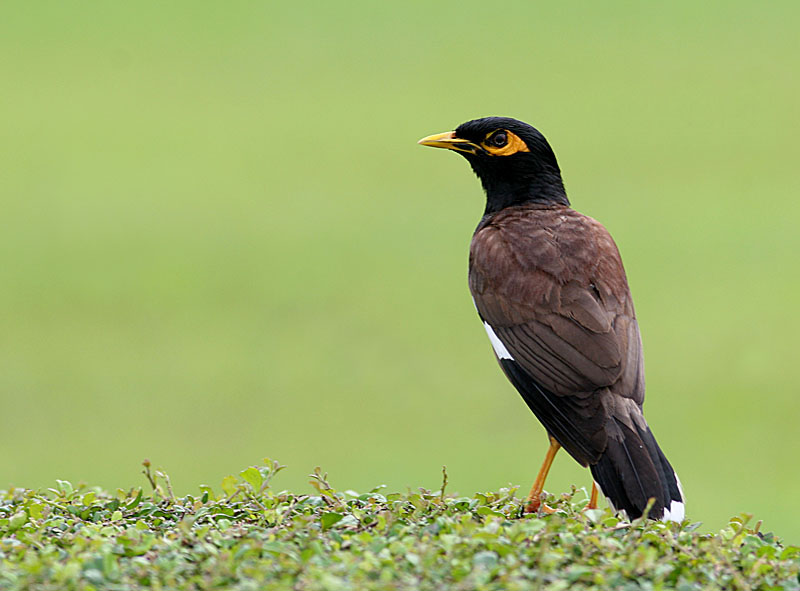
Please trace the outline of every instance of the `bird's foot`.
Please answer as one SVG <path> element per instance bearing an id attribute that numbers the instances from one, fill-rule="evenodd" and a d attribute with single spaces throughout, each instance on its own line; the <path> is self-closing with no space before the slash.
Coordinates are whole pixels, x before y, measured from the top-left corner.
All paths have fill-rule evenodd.
<path id="1" fill-rule="evenodd" d="M 550 506 L 543 502 L 543 498 L 547 495 L 543 494 L 541 496 L 533 499 L 529 498 L 524 513 L 537 513 L 552 514 L 556 512 L 556 510 L 550 507 Z"/>
<path id="2" fill-rule="evenodd" d="M 580 511 L 583 512 L 590 509 L 597 509 L 598 495 L 598 490 L 596 482 L 593 482 L 592 488 L 589 501 L 585 507 Z"/>

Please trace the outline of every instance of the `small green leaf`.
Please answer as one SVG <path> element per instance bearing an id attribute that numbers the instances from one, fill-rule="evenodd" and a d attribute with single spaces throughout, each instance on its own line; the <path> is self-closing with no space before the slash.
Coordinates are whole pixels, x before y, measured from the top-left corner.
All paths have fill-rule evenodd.
<path id="1" fill-rule="evenodd" d="M 486 506 L 482 506 L 477 509 L 478 515 L 485 516 L 493 516 L 502 518 L 506 518 L 504 514 L 494 510 L 491 508 Z"/>
<path id="2" fill-rule="evenodd" d="M 322 514 L 320 519 L 323 530 L 326 530 L 338 522 L 343 519 L 344 515 L 340 513 L 334 512 L 327 512 Z"/>
<path id="3" fill-rule="evenodd" d="M 263 483 L 264 479 L 262 475 L 256 467 L 250 467 L 240 472 L 240 476 L 250 485 L 255 492 L 259 491 Z"/>
<path id="4" fill-rule="evenodd" d="M 800 557 L 800 547 L 794 546 L 787 546 L 780 554 L 780 560 L 795 559 Z M 800 574 L 798 574 L 798 582 L 800 582 Z"/>
<path id="5" fill-rule="evenodd" d="M 215 500 L 215 496 L 213 490 L 210 486 L 206 485 L 200 485 L 199 488 L 203 494 L 201 500 L 203 504 L 207 503 L 209 499 Z"/>
<path id="6" fill-rule="evenodd" d="M 129 503 L 129 504 L 125 506 L 125 511 L 131 511 L 137 507 L 141 503 L 143 496 L 143 491 L 141 487 L 140 487 L 137 495 L 134 500 Z"/>
<path id="7" fill-rule="evenodd" d="M 58 491 L 64 496 L 68 497 L 72 495 L 73 491 L 73 486 L 69 481 L 65 480 L 58 480 L 57 478 L 56 482 Z"/>
<path id="8" fill-rule="evenodd" d="M 28 520 L 28 514 L 23 511 L 19 511 L 11 516 L 9 520 L 9 526 L 8 524 L 9 531 L 13 532 L 17 530 L 23 526 Z"/>
<path id="9" fill-rule="evenodd" d="M 237 488 L 237 481 L 236 477 L 232 475 L 228 475 L 222 479 L 221 486 L 222 489 L 227 496 L 232 496 L 236 492 Z"/>
<path id="10" fill-rule="evenodd" d="M 28 513 L 32 519 L 43 519 L 43 512 L 45 505 L 31 501 L 26 506 Z"/>
<path id="11" fill-rule="evenodd" d="M 605 514 L 605 511 L 601 509 L 586 509 L 582 512 L 586 518 L 593 523 L 598 523 L 602 519 Z"/>

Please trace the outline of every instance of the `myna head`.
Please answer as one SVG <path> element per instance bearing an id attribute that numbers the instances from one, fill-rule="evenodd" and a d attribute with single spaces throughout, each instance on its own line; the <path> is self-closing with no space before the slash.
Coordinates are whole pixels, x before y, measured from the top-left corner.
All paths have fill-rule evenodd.
<path id="1" fill-rule="evenodd" d="M 422 145 L 445 148 L 458 152 L 467 159 L 481 182 L 487 195 L 486 213 L 491 213 L 512 205 L 535 202 L 569 205 L 556 158 L 548 142 L 537 129 L 516 119 L 503 117 L 490 117 L 464 122 L 453 131 L 425 137 L 418 142 Z"/>

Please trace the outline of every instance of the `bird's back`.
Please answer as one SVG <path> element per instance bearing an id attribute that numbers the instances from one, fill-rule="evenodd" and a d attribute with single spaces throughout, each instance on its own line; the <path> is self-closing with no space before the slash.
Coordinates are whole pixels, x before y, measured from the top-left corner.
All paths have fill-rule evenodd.
<path id="1" fill-rule="evenodd" d="M 532 339 L 546 339 L 550 347 L 543 347 L 542 356 L 545 361 L 569 366 L 556 374 L 533 370 L 532 374 L 549 390 L 559 395 L 573 395 L 610 387 L 617 395 L 632 399 L 640 406 L 644 398 L 643 358 L 638 326 L 625 273 L 616 244 L 601 223 L 568 207 L 531 204 L 502 210 L 483 219 L 474 233 L 470 250 L 469 286 L 482 319 L 496 330 L 529 333 Z M 524 363 L 526 356 L 521 354 L 520 361 Z"/>

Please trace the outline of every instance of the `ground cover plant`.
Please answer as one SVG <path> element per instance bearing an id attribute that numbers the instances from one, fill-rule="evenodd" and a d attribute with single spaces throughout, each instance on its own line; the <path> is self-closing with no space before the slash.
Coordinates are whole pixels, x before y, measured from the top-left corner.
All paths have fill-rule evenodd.
<path id="1" fill-rule="evenodd" d="M 763 528 L 800 544 L 797 470 L 798 364 L 800 213 L 797 126 L 800 2 L 705 2 L 486 2 L 482 0 L 307 2 L 81 1 L 71 2 L 4 2 L 0 25 L 0 133 L 2 221 L 0 236 L 0 433 L 0 487 L 51 487 L 55 478 L 126 490 L 141 484 L 135 465 L 148 456 L 168 467 L 176 495 L 183 496 L 267 454 L 287 463 L 279 487 L 304 492 L 309 470 L 320 464 L 347 487 L 364 492 L 373 486 L 438 488 L 442 463 L 452 472 L 449 490 L 470 493 L 534 479 L 548 435 L 498 369 L 466 285 L 469 240 L 485 206 L 481 187 L 456 157 L 428 152 L 415 142 L 423 136 L 490 113 L 513 116 L 536 125 L 554 146 L 571 202 L 609 228 L 623 254 L 645 347 L 648 420 L 685 487 L 689 513 L 707 532 L 725 528 L 729 517 L 745 510 L 763 520 Z M 556 461 L 547 483 L 555 492 L 589 484 L 588 473 L 565 455 Z"/>
<path id="2" fill-rule="evenodd" d="M 381 485 L 365 493 L 335 490 L 320 468 L 311 473 L 312 494 L 277 491 L 272 478 L 283 468 L 275 461 L 225 477 L 219 487 L 200 486 L 199 494 L 175 497 L 168 476 L 145 461 L 144 472 L 149 484 L 129 490 L 105 491 L 60 480 L 47 490 L 12 489 L 0 492 L 0 589 L 325 589 L 551 589 L 612 588 L 635 589 L 800 589 L 800 547 L 788 545 L 745 515 L 735 517 L 716 534 L 699 533 L 696 523 L 671 524 L 639 520 L 629 523 L 602 509 L 582 511 L 586 503 L 585 491 L 577 490 L 547 500 L 556 513 L 542 516 L 522 514 L 523 502 L 515 487 L 461 497 L 448 494 L 444 469 L 441 489 L 389 493 Z"/>

